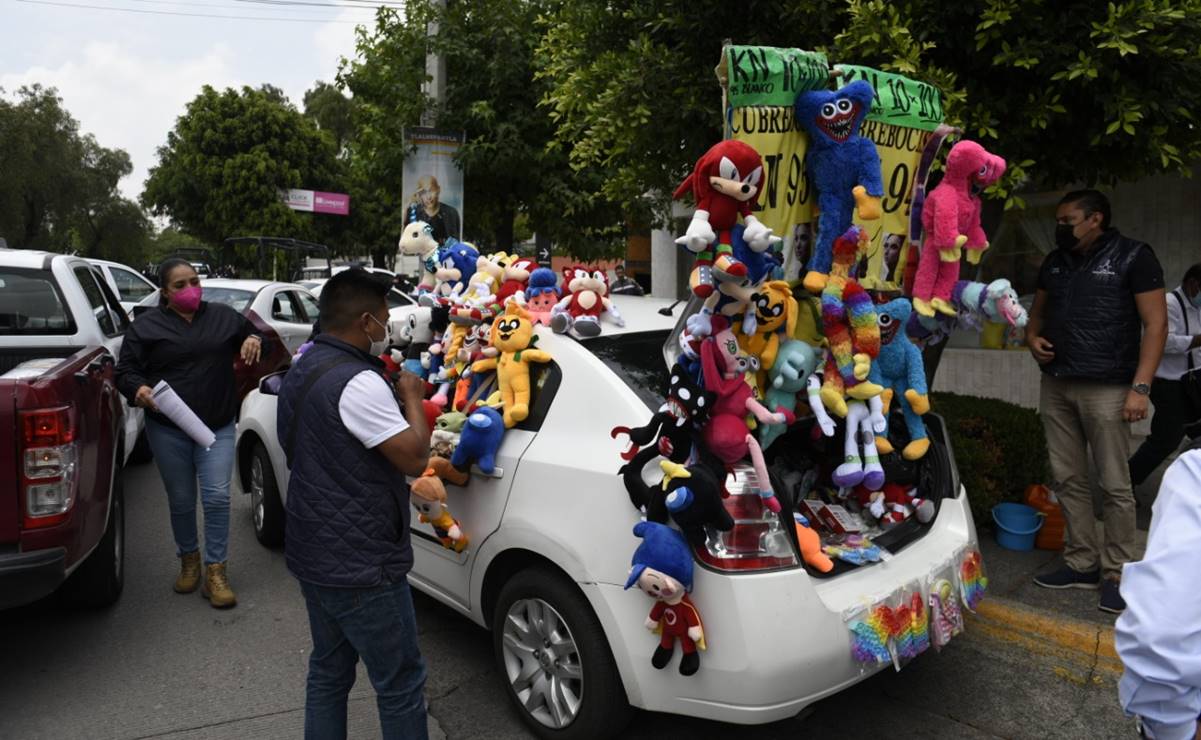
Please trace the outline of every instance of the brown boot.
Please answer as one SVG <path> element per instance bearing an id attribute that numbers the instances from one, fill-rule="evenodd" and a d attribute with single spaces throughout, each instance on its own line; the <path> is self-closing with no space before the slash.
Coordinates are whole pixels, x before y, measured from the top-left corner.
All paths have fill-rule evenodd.
<path id="1" fill-rule="evenodd" d="M 174 585 L 175 592 L 183 594 L 195 592 L 200 582 L 201 568 L 201 557 L 199 551 L 194 551 L 180 556 L 181 565 L 179 575 Z"/>
<path id="2" fill-rule="evenodd" d="M 214 563 L 206 566 L 206 575 L 202 589 L 202 594 L 214 608 L 228 608 L 236 605 L 236 597 L 229 585 L 226 575 L 226 563 Z"/>

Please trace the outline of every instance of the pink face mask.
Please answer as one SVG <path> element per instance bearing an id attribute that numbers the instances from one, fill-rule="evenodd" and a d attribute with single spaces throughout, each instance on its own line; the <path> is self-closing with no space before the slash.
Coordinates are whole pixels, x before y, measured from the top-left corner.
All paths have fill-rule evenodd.
<path id="1" fill-rule="evenodd" d="M 171 303 L 182 312 L 189 313 L 193 313 L 198 309 L 202 298 L 202 287 L 198 285 L 189 286 L 171 296 Z"/>

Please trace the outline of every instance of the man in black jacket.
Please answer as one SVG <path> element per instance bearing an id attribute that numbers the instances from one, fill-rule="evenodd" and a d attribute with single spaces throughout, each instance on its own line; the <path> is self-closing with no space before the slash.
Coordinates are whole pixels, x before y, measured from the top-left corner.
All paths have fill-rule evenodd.
<path id="1" fill-rule="evenodd" d="M 1149 245 L 1125 237 L 1109 225 L 1111 209 L 1107 197 L 1093 189 L 1065 194 L 1056 211 L 1056 248 L 1043 263 L 1026 333 L 1027 346 L 1041 367 L 1040 406 L 1057 494 L 1064 511 L 1068 533 L 1062 569 L 1034 578 L 1037 585 L 1056 589 L 1101 587 L 1099 609 L 1116 613 L 1125 609 L 1118 585 L 1123 565 L 1135 557 L 1135 505 L 1128 464 L 1131 440 L 1130 424 L 1147 418 L 1150 385 L 1163 351 L 1168 330 L 1162 269 Z M 1104 547 L 1098 545 L 1089 475 L 1090 448 L 1104 496 Z"/>

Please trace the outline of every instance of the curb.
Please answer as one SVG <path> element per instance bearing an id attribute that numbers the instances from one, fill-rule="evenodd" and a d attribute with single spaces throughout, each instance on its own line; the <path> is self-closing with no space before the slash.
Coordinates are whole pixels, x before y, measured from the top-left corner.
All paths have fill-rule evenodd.
<path id="1" fill-rule="evenodd" d="M 1115 649 L 1114 628 L 1064 616 L 1055 616 L 1029 608 L 1003 598 L 990 597 L 980 604 L 975 614 L 966 613 L 970 625 L 990 637 L 1041 654 L 1054 656 L 1087 668 L 1093 674 L 1106 674 L 1115 679 L 1121 675 L 1123 668 Z"/>

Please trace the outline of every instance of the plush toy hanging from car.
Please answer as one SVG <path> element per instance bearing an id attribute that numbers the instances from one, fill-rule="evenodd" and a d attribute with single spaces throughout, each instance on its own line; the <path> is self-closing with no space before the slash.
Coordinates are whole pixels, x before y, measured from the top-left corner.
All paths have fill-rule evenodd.
<path id="1" fill-rule="evenodd" d="M 797 97 L 794 107 L 797 121 L 809 135 L 809 148 L 806 159 L 810 180 L 818 190 L 817 203 L 820 212 L 816 244 L 804 280 L 804 288 L 813 293 L 820 293 L 824 287 L 831 268 L 834 241 L 851 226 L 853 211 L 857 208 L 861 220 L 873 220 L 881 218 L 883 189 L 880 158 L 874 142 L 859 135 L 860 125 L 870 111 L 875 93 L 871 84 L 864 80 L 856 80 L 835 91 L 817 90 L 803 92 Z"/>
<path id="2" fill-rule="evenodd" d="M 634 534 L 642 539 L 632 558 L 632 565 L 625 588 L 636 586 L 656 602 L 645 622 L 647 629 L 660 634 L 660 642 L 652 657 L 652 665 L 658 669 L 665 668 L 673 656 L 677 640 L 681 643 L 683 654 L 678 671 L 686 677 L 695 674 L 699 668 L 700 660 L 697 650 L 706 650 L 705 634 L 699 613 L 687 595 L 693 584 L 693 557 L 690 547 L 681 533 L 663 524 L 645 521 L 634 525 Z"/>
<path id="3" fill-rule="evenodd" d="M 697 207 L 685 234 L 675 241 L 697 256 L 688 282 L 694 294 L 704 299 L 714 292 L 714 269 L 719 270 L 719 276 L 740 279 L 747 275 L 747 267 L 733 258 L 731 231 L 741 215 L 745 228 L 742 237 L 757 252 L 763 252 L 782 240 L 753 215 L 763 179 L 762 158 L 752 146 L 738 140 L 724 140 L 710 148 L 697 162 L 694 169 L 673 192 L 673 199 L 679 199 L 689 192 L 693 195 Z"/>
<path id="4" fill-rule="evenodd" d="M 530 387 L 529 366 L 531 362 L 546 363 L 553 361 L 548 352 L 534 348 L 537 338 L 534 327 L 527 312 L 511 300 L 501 315 L 493 322 L 490 345 L 499 351 L 499 357 L 488 358 L 475 362 L 471 367 L 473 374 L 496 370 L 503 406 L 504 428 L 510 428 L 527 418 L 529 411 Z"/>

